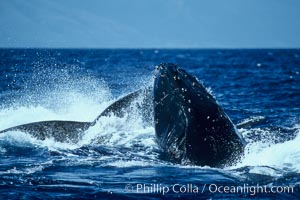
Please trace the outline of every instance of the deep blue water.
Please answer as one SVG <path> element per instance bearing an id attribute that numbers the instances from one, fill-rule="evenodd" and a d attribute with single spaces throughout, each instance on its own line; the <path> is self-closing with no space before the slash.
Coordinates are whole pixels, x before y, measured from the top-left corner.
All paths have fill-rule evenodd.
<path id="1" fill-rule="evenodd" d="M 137 113 L 123 118 L 111 117 L 104 117 L 92 130 L 88 130 L 82 140 L 75 144 L 55 142 L 52 138 L 41 142 L 25 133 L 12 131 L 0 135 L 0 199 L 108 199 L 133 198 L 154 199 L 158 198 L 207 199 L 227 199 L 231 198 L 242 199 L 258 198 L 263 199 L 300 199 L 300 58 L 300 50 L 100 50 L 60 49 L 56 50 L 42 49 L 0 49 L 0 130 L 25 123 L 47 120 L 60 120 L 91 121 L 115 99 L 132 91 L 152 84 L 154 67 L 163 62 L 175 63 L 197 77 L 212 93 L 235 124 L 252 119 L 263 119 L 258 124 L 238 129 L 248 143 L 245 156 L 238 164 L 222 169 L 174 164 L 160 159 L 160 150 L 155 141 L 155 135 L 153 126 L 143 126 Z M 266 188 L 267 192 L 252 189 L 258 185 Z M 249 189 L 237 192 L 232 189 L 240 186 Z M 283 187 L 289 187 L 290 191 L 283 191 Z M 232 191 L 223 190 L 227 185 Z"/>

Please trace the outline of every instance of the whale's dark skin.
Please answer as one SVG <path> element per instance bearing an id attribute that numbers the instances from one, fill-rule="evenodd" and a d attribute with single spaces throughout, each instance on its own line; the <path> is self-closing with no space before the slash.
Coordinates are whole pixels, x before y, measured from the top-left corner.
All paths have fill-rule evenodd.
<path id="1" fill-rule="evenodd" d="M 234 163 L 243 153 L 245 142 L 237 132 L 234 126 L 229 118 L 214 98 L 197 79 L 173 64 L 160 64 L 157 69 L 154 85 L 154 108 L 155 130 L 158 143 L 164 151 L 169 159 L 178 163 L 188 163 L 203 166 L 222 167 Z"/>
<path id="2" fill-rule="evenodd" d="M 81 138 L 85 131 L 96 124 L 99 119 L 104 116 L 114 115 L 120 117 L 129 112 L 134 101 L 143 96 L 145 101 L 139 105 L 141 112 L 145 121 L 154 122 L 157 142 L 161 147 L 167 160 L 183 164 L 191 164 L 204 166 L 221 167 L 232 164 L 242 155 L 245 143 L 236 130 L 229 118 L 213 97 L 207 91 L 203 85 L 197 81 L 197 79 L 173 64 L 162 64 L 157 67 L 155 79 L 153 87 L 138 90 L 123 97 L 112 104 L 106 109 L 92 122 L 60 121 L 45 121 L 26 124 L 6 129 L 0 132 L 1 133 L 9 131 L 22 131 L 30 134 L 38 139 L 43 140 L 47 138 L 52 138 L 57 141 L 77 143 Z"/>

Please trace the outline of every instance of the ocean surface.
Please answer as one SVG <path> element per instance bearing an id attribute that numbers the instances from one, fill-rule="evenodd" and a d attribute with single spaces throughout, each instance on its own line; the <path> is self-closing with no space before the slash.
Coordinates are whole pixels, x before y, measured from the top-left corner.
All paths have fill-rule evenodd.
<path id="1" fill-rule="evenodd" d="M 155 133 L 151 122 L 146 127 L 137 112 L 120 118 L 114 116 L 101 118 L 94 127 L 86 131 L 78 143 L 56 142 L 51 138 L 41 141 L 24 132 L 12 131 L 0 134 L 0 199 L 130 199 L 134 198 L 147 199 L 231 199 L 300 199 L 300 50 L 242 50 L 162 50 L 158 49 L 136 50 L 57 49 L 0 49 L 0 130 L 26 123 L 49 120 L 93 121 L 105 108 L 120 97 L 138 89 L 152 85 L 155 65 L 167 62 L 175 63 L 197 77 L 214 96 L 234 123 L 258 122 L 238 129 L 247 142 L 245 156 L 237 163 L 224 169 L 176 164 L 161 159 L 161 151 L 155 141 Z"/>

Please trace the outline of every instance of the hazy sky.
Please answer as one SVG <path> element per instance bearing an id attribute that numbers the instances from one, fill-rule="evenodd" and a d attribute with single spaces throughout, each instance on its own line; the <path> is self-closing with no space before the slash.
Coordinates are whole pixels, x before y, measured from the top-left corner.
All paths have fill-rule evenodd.
<path id="1" fill-rule="evenodd" d="M 221 48 L 300 48 L 300 0 L 0 0 L 0 47 L 33 47 L 98 48 Z"/>

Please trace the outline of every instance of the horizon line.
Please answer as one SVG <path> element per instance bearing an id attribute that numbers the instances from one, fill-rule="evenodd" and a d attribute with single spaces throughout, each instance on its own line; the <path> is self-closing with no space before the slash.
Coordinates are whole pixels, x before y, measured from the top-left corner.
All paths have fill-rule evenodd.
<path id="1" fill-rule="evenodd" d="M 58 49 L 65 50 L 281 50 L 279 49 L 286 50 L 300 50 L 300 47 L 0 47 L 1 50 L 6 49 L 45 49 L 54 50 Z"/>

